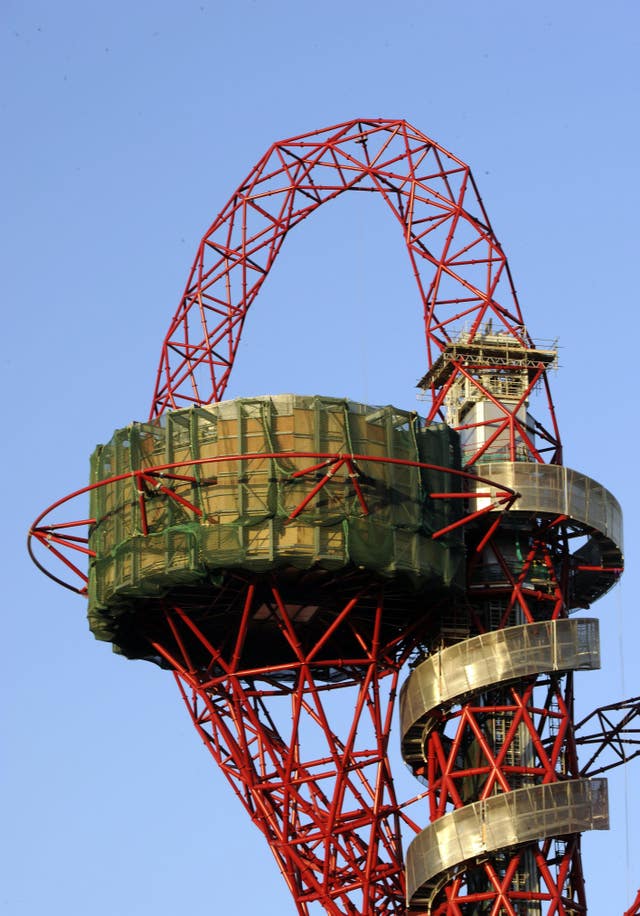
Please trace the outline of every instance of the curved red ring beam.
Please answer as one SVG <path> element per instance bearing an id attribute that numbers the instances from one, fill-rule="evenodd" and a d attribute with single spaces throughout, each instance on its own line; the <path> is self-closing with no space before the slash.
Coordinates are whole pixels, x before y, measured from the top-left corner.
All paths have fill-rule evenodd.
<path id="1" fill-rule="evenodd" d="M 27 538 L 27 546 L 30 557 L 38 568 L 53 581 L 78 594 L 85 595 L 87 577 L 57 549 L 52 547 L 51 540 L 55 540 L 68 550 L 78 551 L 85 555 L 93 555 L 88 548 L 88 537 L 61 537 L 56 533 L 70 529 L 95 524 L 96 519 L 84 519 L 59 523 L 44 524 L 46 518 L 60 506 L 97 488 L 128 479 L 137 487 L 139 476 L 148 477 L 156 476 L 161 480 L 175 478 L 185 480 L 183 475 L 173 475 L 171 472 L 204 465 L 235 461 L 298 458 L 311 459 L 322 463 L 304 470 L 308 472 L 335 462 L 352 462 L 392 464 L 438 471 L 477 483 L 484 483 L 496 490 L 495 501 L 483 509 L 471 512 L 453 524 L 431 536 L 436 538 L 498 507 L 509 508 L 519 496 L 512 489 L 470 472 L 407 459 L 359 454 L 350 454 L 307 452 L 286 452 L 270 453 L 258 452 L 210 457 L 154 466 L 109 477 L 86 486 L 56 501 L 39 515 L 31 526 Z M 60 578 L 45 567 L 36 557 L 32 543 L 34 539 L 52 551 L 58 561 L 66 565 L 85 585 L 78 587 Z M 448 498 L 485 499 L 489 494 L 481 492 L 465 492 L 461 493 L 430 494 L 432 498 Z M 314 490 L 289 517 L 293 518 L 301 513 L 315 494 Z M 303 471 L 293 472 L 292 477 L 301 477 Z M 172 495 L 168 487 L 161 487 L 167 495 Z M 179 499 L 183 504 L 188 506 L 185 500 Z M 190 506 L 199 515 L 199 510 Z"/>

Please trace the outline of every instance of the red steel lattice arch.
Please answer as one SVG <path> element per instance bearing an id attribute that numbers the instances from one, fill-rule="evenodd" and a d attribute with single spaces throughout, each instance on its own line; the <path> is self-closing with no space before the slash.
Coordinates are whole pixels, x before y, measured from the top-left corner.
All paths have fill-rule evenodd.
<path id="1" fill-rule="evenodd" d="M 152 418 L 171 408 L 220 401 L 224 395 L 247 314 L 274 262 L 289 231 L 324 204 L 348 190 L 378 193 L 400 224 L 423 307 L 428 365 L 432 365 L 445 346 L 465 328 L 471 342 L 487 322 L 522 346 L 530 344 L 506 258 L 493 231 L 469 167 L 405 121 L 375 119 L 352 121 L 273 144 L 243 181 L 202 238 L 183 295 L 163 344 L 151 410 Z M 529 451 L 542 461 L 529 433 L 513 411 L 504 411 L 502 426 L 526 442 Z M 552 460 L 560 461 L 558 431 L 550 397 L 548 399 L 549 420 L 539 428 L 553 452 Z M 433 389 L 430 419 L 441 414 L 443 399 L 461 368 L 441 391 Z M 544 371 L 531 382 L 547 385 Z"/>

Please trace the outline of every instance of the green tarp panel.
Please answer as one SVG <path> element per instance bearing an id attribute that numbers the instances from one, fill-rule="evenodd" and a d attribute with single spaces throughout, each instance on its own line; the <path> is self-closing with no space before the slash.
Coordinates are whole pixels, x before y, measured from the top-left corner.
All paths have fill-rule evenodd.
<path id="1" fill-rule="evenodd" d="M 460 491 L 461 478 L 441 471 L 423 469 L 397 462 L 424 462 L 447 468 L 460 469 L 458 435 L 442 424 L 425 427 L 416 415 L 392 407 L 374 408 L 340 399 L 285 395 L 237 400 L 168 413 L 155 423 L 137 423 L 116 432 L 109 443 L 96 449 L 91 460 L 92 484 L 118 475 L 127 476 L 91 490 L 91 517 L 97 519 L 90 536 L 90 548 L 96 552 L 89 577 L 89 620 L 96 637 L 113 641 L 119 613 L 135 611 L 136 601 L 210 581 L 228 569 L 259 573 L 286 568 L 366 569 L 381 577 L 403 577 L 417 589 L 430 582 L 445 587 L 460 575 L 462 552 L 461 528 L 435 541 L 429 535 L 453 522 L 462 512 L 461 499 L 432 499 L 430 493 Z M 328 465 L 316 468 L 323 460 L 315 455 L 361 456 L 343 464 L 327 479 Z M 325 482 L 296 518 L 289 517 L 321 482 Z M 365 515 L 356 484 L 369 511 Z M 153 469 L 173 465 L 162 473 Z"/>

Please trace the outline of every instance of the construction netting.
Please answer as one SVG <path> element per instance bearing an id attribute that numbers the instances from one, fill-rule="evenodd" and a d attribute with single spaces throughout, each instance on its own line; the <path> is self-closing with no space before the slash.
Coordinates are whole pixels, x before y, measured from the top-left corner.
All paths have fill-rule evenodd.
<path id="1" fill-rule="evenodd" d="M 449 527 L 462 512 L 461 499 L 437 498 L 431 494 L 460 492 L 462 479 L 443 470 L 420 468 L 415 462 L 460 469 L 458 435 L 443 424 L 426 426 L 416 415 L 392 407 L 374 408 L 345 400 L 313 396 L 284 395 L 236 400 L 168 413 L 155 422 L 134 424 L 116 432 L 108 444 L 97 447 L 91 459 L 91 483 L 117 478 L 92 489 L 90 547 L 95 553 L 89 575 L 89 619 L 96 637 L 113 640 L 114 619 L 124 607 L 130 612 L 136 600 L 211 581 L 228 569 L 259 573 L 288 567 L 329 569 L 364 568 L 381 577 L 403 577 L 419 588 L 431 582 L 445 587 L 461 575 L 462 537 L 459 527 L 433 541 L 431 535 Z"/>

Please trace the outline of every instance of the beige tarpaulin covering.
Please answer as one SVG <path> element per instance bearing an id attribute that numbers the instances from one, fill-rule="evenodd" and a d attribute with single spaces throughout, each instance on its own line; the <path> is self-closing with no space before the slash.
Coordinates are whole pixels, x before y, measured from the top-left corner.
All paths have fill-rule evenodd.
<path id="1" fill-rule="evenodd" d="M 96 449 L 91 461 L 92 482 L 143 470 L 147 476 L 131 476 L 92 490 L 91 516 L 96 519 L 89 545 L 97 553 L 90 570 L 89 619 L 96 637 L 117 642 L 117 616 L 133 611 L 138 600 L 219 579 L 221 572 L 232 569 L 258 573 L 285 567 L 331 569 L 363 567 L 382 577 L 402 577 L 419 589 L 427 584 L 448 585 L 461 573 L 462 543 L 460 529 L 433 542 L 429 535 L 453 522 L 462 513 L 462 500 L 430 499 L 429 493 L 460 491 L 461 479 L 443 472 L 349 456 L 388 458 L 460 468 L 458 436 L 442 424 L 425 428 L 416 415 L 390 407 L 374 408 L 339 399 L 285 395 L 237 400 L 168 413 L 155 423 L 137 423 L 116 432 L 109 443 Z M 318 455 L 342 456 L 330 474 Z M 290 518 L 321 482 L 325 481 L 295 518 Z M 177 463 L 162 476 L 150 469 Z M 239 455 L 256 457 L 205 462 Z"/>

